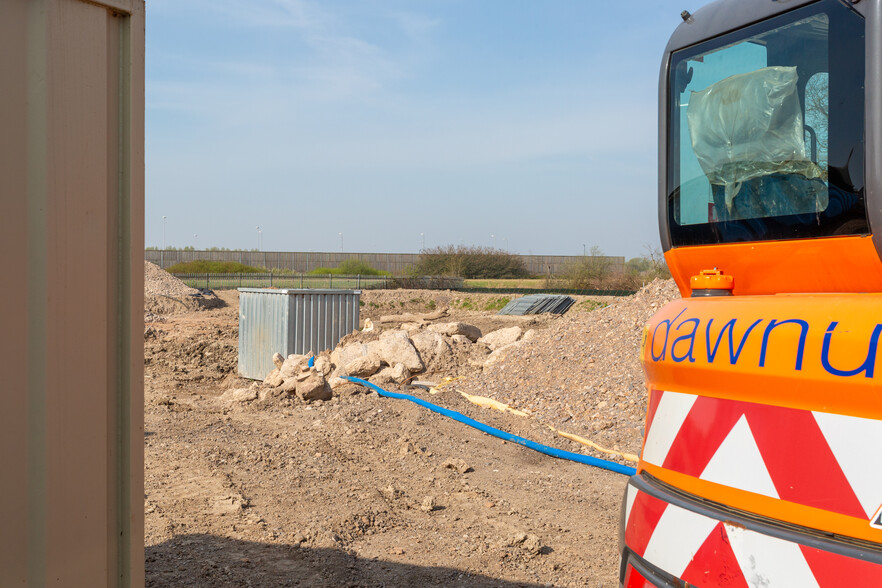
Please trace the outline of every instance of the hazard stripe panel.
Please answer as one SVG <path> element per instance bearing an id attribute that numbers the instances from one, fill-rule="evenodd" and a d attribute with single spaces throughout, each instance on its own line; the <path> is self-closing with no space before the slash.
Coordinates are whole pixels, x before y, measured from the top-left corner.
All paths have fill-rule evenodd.
<path id="1" fill-rule="evenodd" d="M 645 462 L 704 480 L 746 491 L 869 521 L 882 504 L 882 468 L 873 467 L 867 449 L 882 446 L 882 421 L 668 391 L 651 390 L 652 399 L 656 406 L 653 417 L 649 423 L 642 457 Z"/>
<path id="2" fill-rule="evenodd" d="M 838 588 L 844 586 L 882 586 L 882 565 L 822 550 L 764 534 L 731 522 L 725 522 L 664 501 L 629 485 L 626 500 L 633 501 L 626 523 L 626 543 L 631 550 L 653 566 L 690 584 L 704 588 L 725 587 Z"/>

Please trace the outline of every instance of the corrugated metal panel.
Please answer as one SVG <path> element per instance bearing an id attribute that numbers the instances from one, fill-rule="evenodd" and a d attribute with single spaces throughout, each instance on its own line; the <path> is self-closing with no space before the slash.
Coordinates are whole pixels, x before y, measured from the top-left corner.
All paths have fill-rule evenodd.
<path id="1" fill-rule="evenodd" d="M 292 354 L 318 353 L 324 350 L 334 348 L 341 338 L 359 327 L 360 290 L 272 289 L 240 288 L 239 341 L 239 374 L 246 378 L 264 379 L 273 370 L 272 355 L 277 352 L 285 356 Z"/>
<path id="2" fill-rule="evenodd" d="M 6 252 L 0 306 L 4 311 L 0 344 L 0 448 L 0 522 L 0 587 L 88 586 L 96 588 L 144 586 L 144 477 L 143 314 L 144 142 L 144 3 L 139 0 L 0 0 L 0 130 L 0 250 Z"/>

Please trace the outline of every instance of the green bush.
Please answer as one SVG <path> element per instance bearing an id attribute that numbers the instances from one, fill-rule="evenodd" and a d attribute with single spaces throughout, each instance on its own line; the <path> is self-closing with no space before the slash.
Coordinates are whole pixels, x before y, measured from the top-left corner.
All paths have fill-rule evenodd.
<path id="1" fill-rule="evenodd" d="M 227 274 L 254 273 L 261 273 L 267 271 L 264 269 L 248 266 L 238 262 L 224 261 L 195 260 L 187 262 L 181 262 L 167 268 L 167 272 L 181 274 L 196 273 Z"/>
<path id="2" fill-rule="evenodd" d="M 356 258 L 350 258 L 343 261 L 338 267 L 334 268 L 321 267 L 311 270 L 308 274 L 317 275 L 361 275 L 365 276 L 392 275 L 387 272 L 378 270 L 369 265 L 368 263 Z"/>
<path id="3" fill-rule="evenodd" d="M 521 278 L 529 275 L 521 257 L 502 250 L 485 247 L 448 245 L 421 251 L 419 263 L 411 270 L 418 275 L 435 276 L 456 276 L 468 279 L 484 279 Z"/>

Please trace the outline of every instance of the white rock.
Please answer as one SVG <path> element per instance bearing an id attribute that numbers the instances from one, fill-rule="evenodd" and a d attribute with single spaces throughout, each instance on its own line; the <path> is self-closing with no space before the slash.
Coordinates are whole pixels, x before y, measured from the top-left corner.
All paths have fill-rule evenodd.
<path id="1" fill-rule="evenodd" d="M 382 333 L 377 348 L 377 353 L 382 361 L 391 366 L 401 363 L 412 373 L 417 373 L 424 370 L 424 364 L 419 354 L 405 331 L 397 330 L 390 330 Z"/>
<path id="2" fill-rule="evenodd" d="M 248 402 L 254 400 L 258 397 L 258 393 L 257 389 L 251 388 L 242 388 L 240 389 L 229 390 L 220 397 L 223 400 L 230 402 Z"/>
<path id="3" fill-rule="evenodd" d="M 271 371 L 264 380 L 264 383 L 272 387 L 277 387 L 281 385 L 284 379 L 280 372 L 279 367 Z"/>
<path id="4" fill-rule="evenodd" d="M 484 361 L 484 367 L 486 368 L 505 360 L 508 354 L 515 349 L 523 344 L 523 341 L 518 341 L 499 348 L 493 351 Z"/>
<path id="5" fill-rule="evenodd" d="M 479 338 L 478 342 L 487 345 L 492 351 L 517 341 L 522 336 L 522 329 L 518 326 L 499 329 Z"/>
<path id="6" fill-rule="evenodd" d="M 307 356 L 303 355 L 292 354 L 286 358 L 280 368 L 280 372 L 285 379 L 289 378 L 300 372 L 300 367 L 305 364 L 307 360 Z"/>
<path id="7" fill-rule="evenodd" d="M 473 342 L 464 335 L 455 334 L 451 336 L 451 341 L 455 344 L 470 344 Z"/>
<path id="8" fill-rule="evenodd" d="M 427 330 L 423 330 L 411 336 L 411 342 L 419 353 L 424 364 L 428 365 L 452 353 L 452 349 L 443 336 L 436 332 Z"/>
<path id="9" fill-rule="evenodd" d="M 316 371 L 322 373 L 326 378 L 332 372 L 333 366 L 329 358 L 325 356 L 321 356 L 316 359 L 314 366 Z"/>
<path id="10" fill-rule="evenodd" d="M 440 334 L 449 336 L 458 335 L 463 335 L 473 342 L 477 341 L 482 335 L 480 329 L 475 326 L 460 322 L 453 322 L 449 323 L 440 323 L 429 325 L 429 329 Z"/>
<path id="11" fill-rule="evenodd" d="M 366 357 L 369 353 L 368 346 L 362 343 L 351 343 L 341 347 L 336 348 L 331 354 L 331 362 L 338 367 L 344 366 L 350 362 L 360 357 Z"/>
<path id="12" fill-rule="evenodd" d="M 381 362 L 378 356 L 372 355 L 368 355 L 368 356 L 356 358 L 345 365 L 344 369 L 348 375 L 358 377 L 364 377 L 371 376 L 381 368 Z"/>
<path id="13" fill-rule="evenodd" d="M 283 356 L 279 353 L 277 352 L 273 355 L 272 359 L 277 368 L 281 368 L 284 361 L 284 360 Z"/>

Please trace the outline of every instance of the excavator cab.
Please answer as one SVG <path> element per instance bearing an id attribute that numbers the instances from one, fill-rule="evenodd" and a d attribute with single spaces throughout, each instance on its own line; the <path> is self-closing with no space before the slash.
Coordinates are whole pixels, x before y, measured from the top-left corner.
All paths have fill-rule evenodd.
<path id="1" fill-rule="evenodd" d="M 664 53 L 659 84 L 659 224 L 663 252 L 683 297 L 663 307 L 646 325 L 641 350 L 648 395 L 645 435 L 636 475 L 630 479 L 623 501 L 620 582 L 622 586 L 882 586 L 882 469 L 873 465 L 876 449 L 882 446 L 882 100 L 882 0 L 717 0 L 692 14 L 685 12 Z"/>

